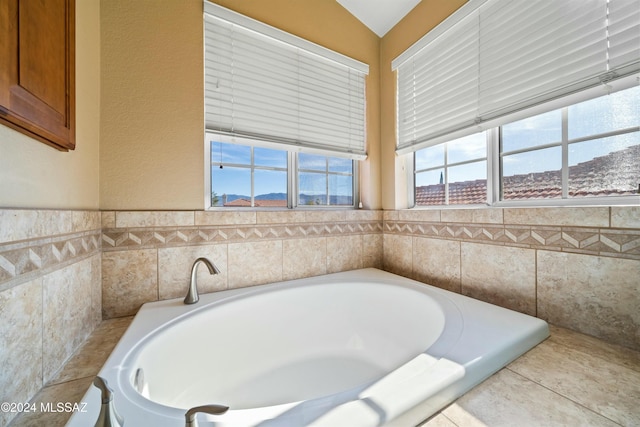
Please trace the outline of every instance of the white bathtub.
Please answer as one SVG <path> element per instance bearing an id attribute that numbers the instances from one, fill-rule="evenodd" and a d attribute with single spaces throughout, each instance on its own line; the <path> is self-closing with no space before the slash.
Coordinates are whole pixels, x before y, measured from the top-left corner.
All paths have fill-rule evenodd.
<path id="1" fill-rule="evenodd" d="M 200 303 L 185 306 L 180 299 L 144 304 L 100 372 L 114 390 L 116 408 L 129 427 L 176 427 L 184 424 L 184 412 L 191 407 L 207 404 L 221 404 L 231 407 L 225 415 L 199 414 L 201 427 L 279 427 L 326 426 L 330 427 L 409 426 L 416 425 L 546 338 L 549 328 L 544 321 L 374 269 L 365 269 L 287 282 L 202 295 Z M 67 426 L 85 427 L 94 424 L 99 412 L 100 396 L 97 388 L 91 387 L 82 400 L 87 403 L 86 412 L 74 414 Z M 134 379 L 140 368 L 145 380 L 134 387 Z"/>

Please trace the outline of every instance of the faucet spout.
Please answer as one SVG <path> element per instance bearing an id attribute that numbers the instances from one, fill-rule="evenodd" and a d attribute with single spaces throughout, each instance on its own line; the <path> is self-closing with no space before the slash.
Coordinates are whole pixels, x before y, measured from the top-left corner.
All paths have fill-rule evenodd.
<path id="1" fill-rule="evenodd" d="M 191 269 L 191 277 L 188 292 L 184 300 L 184 304 L 193 304 L 199 301 L 199 297 L 197 286 L 197 268 L 200 263 L 205 264 L 211 275 L 220 274 L 220 270 L 211 262 L 207 258 L 199 257 L 195 261 Z"/>

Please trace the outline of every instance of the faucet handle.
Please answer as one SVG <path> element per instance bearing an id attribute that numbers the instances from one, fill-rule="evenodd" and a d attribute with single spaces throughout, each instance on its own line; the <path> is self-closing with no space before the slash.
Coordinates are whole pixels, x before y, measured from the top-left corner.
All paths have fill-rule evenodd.
<path id="1" fill-rule="evenodd" d="M 221 405 L 210 404 L 212 405 L 205 405 L 194 407 L 188 410 L 185 414 L 185 418 L 186 422 L 185 427 L 197 427 L 196 414 L 200 412 L 215 415 L 220 415 L 225 413 L 228 411 L 229 407 Z"/>
<path id="2" fill-rule="evenodd" d="M 94 377 L 93 385 L 96 386 L 101 392 L 101 403 L 105 404 L 111 402 L 113 399 L 113 390 L 109 386 L 106 380 L 99 376 Z"/>
<path id="3" fill-rule="evenodd" d="M 114 406 L 113 399 L 113 391 L 109 386 L 106 380 L 100 376 L 96 376 L 92 384 L 101 390 L 101 408 L 100 413 L 96 422 L 95 427 L 119 427 L 124 425 L 124 420 L 117 412 Z"/>

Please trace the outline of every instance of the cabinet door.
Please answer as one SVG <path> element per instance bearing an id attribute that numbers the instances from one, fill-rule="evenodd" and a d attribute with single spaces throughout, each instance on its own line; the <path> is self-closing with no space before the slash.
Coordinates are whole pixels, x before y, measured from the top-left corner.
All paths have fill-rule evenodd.
<path id="1" fill-rule="evenodd" d="M 75 0 L 1 0 L 0 5 L 0 122 L 39 140 L 62 150 L 75 149 Z"/>

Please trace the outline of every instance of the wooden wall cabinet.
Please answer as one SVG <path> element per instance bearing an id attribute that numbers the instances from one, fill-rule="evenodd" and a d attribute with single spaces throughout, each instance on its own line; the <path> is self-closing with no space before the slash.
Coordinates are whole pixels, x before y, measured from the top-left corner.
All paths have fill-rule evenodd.
<path id="1" fill-rule="evenodd" d="M 0 123 L 8 126 L 60 150 L 67 151 L 75 148 L 75 0 L 0 0 Z"/>

